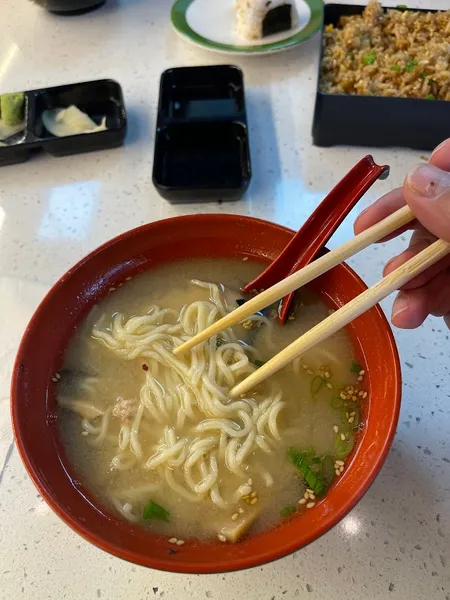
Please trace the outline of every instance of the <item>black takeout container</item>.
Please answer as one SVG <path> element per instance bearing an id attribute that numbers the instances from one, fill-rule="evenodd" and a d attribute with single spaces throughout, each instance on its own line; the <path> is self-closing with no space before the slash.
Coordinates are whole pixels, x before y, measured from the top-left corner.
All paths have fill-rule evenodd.
<path id="1" fill-rule="evenodd" d="M 330 4 L 325 6 L 322 33 L 318 83 L 312 132 L 313 142 L 316 146 L 349 145 L 360 146 L 398 146 L 424 150 L 431 150 L 444 140 L 450 136 L 450 102 L 424 99 L 334 94 L 323 93 L 320 89 L 320 72 L 323 54 L 323 36 L 325 27 L 330 24 L 337 25 L 341 16 L 361 14 L 366 7 L 340 4 Z M 418 12 L 437 12 L 428 10 L 422 10 Z"/>
<path id="2" fill-rule="evenodd" d="M 18 163 L 26 161 L 32 152 L 40 149 L 54 156 L 61 156 L 116 147 L 121 145 L 125 138 L 127 122 L 122 90 L 117 82 L 107 79 L 33 90 L 25 92 L 25 122 L 24 131 L 14 136 L 7 146 L 0 146 L 0 166 Z M 46 130 L 42 121 L 42 115 L 45 110 L 55 108 L 66 108 L 71 105 L 75 105 L 99 125 L 102 118 L 106 117 L 106 130 L 93 133 L 86 133 L 61 137 L 55 137 Z"/>
<path id="3" fill-rule="evenodd" d="M 161 76 L 159 101 L 156 130 L 153 172 L 153 182 L 160 195 L 172 202 L 226 199 L 237 199 L 247 190 L 251 177 L 251 168 L 243 76 L 240 68 L 224 65 L 218 66 L 173 68 L 166 71 Z"/>

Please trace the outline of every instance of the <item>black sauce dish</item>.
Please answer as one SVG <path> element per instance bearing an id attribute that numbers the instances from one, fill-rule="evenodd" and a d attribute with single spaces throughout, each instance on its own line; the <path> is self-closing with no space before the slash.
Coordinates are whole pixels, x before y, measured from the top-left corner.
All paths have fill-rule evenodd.
<path id="1" fill-rule="evenodd" d="M 337 25 L 341 17 L 360 14 L 364 11 L 365 6 L 337 4 L 329 4 L 324 7 L 318 82 L 312 132 L 314 145 L 324 147 L 338 145 L 387 147 L 404 147 L 420 150 L 432 150 L 443 141 L 450 136 L 450 102 L 441 100 L 337 94 L 324 93 L 320 88 L 320 74 L 323 55 L 323 39 L 325 27 L 330 24 Z M 402 8 L 400 10 L 414 10 L 420 12 L 438 12 L 436 11 Z"/>
<path id="2" fill-rule="evenodd" d="M 52 12 L 65 15 L 74 14 L 78 14 L 92 10 L 99 7 L 104 4 L 106 0 L 31 0 L 35 3 Z"/>

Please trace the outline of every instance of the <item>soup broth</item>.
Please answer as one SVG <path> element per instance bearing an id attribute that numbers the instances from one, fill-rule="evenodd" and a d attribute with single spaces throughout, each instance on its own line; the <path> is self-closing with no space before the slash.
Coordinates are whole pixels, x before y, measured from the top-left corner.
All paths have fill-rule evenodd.
<path id="1" fill-rule="evenodd" d="M 270 527 L 295 512 L 313 509 L 333 480 L 345 470 L 345 459 L 352 449 L 355 430 L 360 427 L 359 405 L 364 401 L 363 370 L 355 363 L 352 348 L 343 330 L 301 357 L 239 400 L 230 400 L 227 394 L 233 386 L 329 314 L 328 308 L 306 288 L 298 292 L 292 314 L 285 326 L 278 325 L 274 306 L 180 357 L 173 357 L 171 349 L 231 310 L 244 298 L 239 290 L 261 270 L 261 264 L 236 260 L 192 260 L 159 268 L 126 281 L 95 306 L 75 333 L 67 349 L 62 371 L 57 374 L 61 437 L 78 475 L 101 503 L 130 521 L 165 535 L 180 545 L 188 538 L 218 537 L 222 542 L 235 542 L 251 528 L 253 532 Z"/>

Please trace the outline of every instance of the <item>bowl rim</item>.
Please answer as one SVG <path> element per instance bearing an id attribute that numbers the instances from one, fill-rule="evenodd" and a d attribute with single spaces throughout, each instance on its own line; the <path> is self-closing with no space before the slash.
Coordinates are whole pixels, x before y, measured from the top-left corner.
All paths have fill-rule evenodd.
<path id="1" fill-rule="evenodd" d="M 330 521 L 319 526 L 317 530 L 307 532 L 301 542 L 292 539 L 285 543 L 283 547 L 278 547 L 253 555 L 224 560 L 213 564 L 205 562 L 199 563 L 183 562 L 181 558 L 174 563 L 138 553 L 103 539 L 70 514 L 63 502 L 51 493 L 48 484 L 33 463 L 33 458 L 28 452 L 21 430 L 17 407 L 20 390 L 19 378 L 23 353 L 30 332 L 41 317 L 41 313 L 52 297 L 74 273 L 99 254 L 119 243 L 142 232 L 150 232 L 152 228 L 180 222 L 188 226 L 190 222 L 215 220 L 257 225 L 282 232 L 291 236 L 296 233 L 291 229 L 269 221 L 253 217 L 232 214 L 206 213 L 177 216 L 148 223 L 127 231 L 107 241 L 86 255 L 57 280 L 44 297 L 32 315 L 21 340 L 14 365 L 11 384 L 11 417 L 16 444 L 25 467 L 29 475 L 39 492 L 53 511 L 74 531 L 99 548 L 115 556 L 136 564 L 170 572 L 208 574 L 236 571 L 258 566 L 281 558 L 307 545 L 320 537 L 336 525 L 354 508 L 370 487 L 384 464 L 395 434 L 400 410 L 402 385 L 401 380 L 401 366 L 397 348 L 391 328 L 380 306 L 376 305 L 372 310 L 376 313 L 392 354 L 392 374 L 395 385 L 395 394 L 392 400 L 393 407 L 391 412 L 389 428 L 381 449 L 365 474 L 364 483 L 333 511 Z M 361 278 L 345 263 L 341 263 L 346 272 L 361 289 L 367 288 Z"/>

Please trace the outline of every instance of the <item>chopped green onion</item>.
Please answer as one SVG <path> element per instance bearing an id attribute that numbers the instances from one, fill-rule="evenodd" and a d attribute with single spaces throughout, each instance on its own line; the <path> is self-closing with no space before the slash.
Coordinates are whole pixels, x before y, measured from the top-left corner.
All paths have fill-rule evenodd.
<path id="1" fill-rule="evenodd" d="M 331 407 L 336 409 L 341 408 L 344 404 L 344 403 L 343 399 L 339 396 L 335 397 L 332 397 L 330 401 Z"/>
<path id="2" fill-rule="evenodd" d="M 310 387 L 310 391 L 313 396 L 314 396 L 318 393 L 321 388 L 325 383 L 325 380 L 320 376 L 315 376 L 312 381 Z"/>
<path id="3" fill-rule="evenodd" d="M 329 487 L 334 480 L 335 474 L 335 468 L 334 466 L 335 462 L 332 456 L 327 455 L 322 458 L 322 476 L 325 484 Z"/>
<path id="4" fill-rule="evenodd" d="M 376 60 L 376 53 L 374 52 L 370 52 L 363 57 L 363 61 L 365 65 L 369 65 L 373 64 Z"/>
<path id="5" fill-rule="evenodd" d="M 362 366 L 354 361 L 352 361 L 350 369 L 350 371 L 354 373 L 359 374 L 362 369 Z"/>
<path id="6" fill-rule="evenodd" d="M 423 73 L 420 73 L 419 77 L 422 79 L 425 79 L 428 75 L 429 74 L 425 71 L 421 72 Z"/>
<path id="7" fill-rule="evenodd" d="M 352 450 L 354 445 L 354 437 L 351 431 L 345 434 L 345 438 L 343 441 L 340 434 L 336 437 L 335 444 L 335 458 L 342 460 L 346 459 Z"/>
<path id="8" fill-rule="evenodd" d="M 437 82 L 431 78 L 429 78 L 427 84 L 428 82 L 428 86 L 429 85 L 437 84 Z"/>
<path id="9" fill-rule="evenodd" d="M 170 521 L 170 513 L 165 509 L 152 500 L 150 500 L 145 507 L 143 512 L 143 516 L 144 520 L 149 520 L 153 519 L 162 520 L 168 522 Z"/>
<path id="10" fill-rule="evenodd" d="M 401 9 L 407 9 L 407 5 L 401 4 L 399 5 L 397 5 L 396 8 Z"/>
<path id="11" fill-rule="evenodd" d="M 266 361 L 257 360 L 257 359 L 253 361 L 253 364 L 258 367 L 258 368 L 264 366 L 262 365 L 266 364 Z"/>
<path id="12" fill-rule="evenodd" d="M 436 97 L 432 94 L 430 94 L 426 96 L 426 99 L 431 100 L 436 100 Z"/>
<path id="13" fill-rule="evenodd" d="M 291 516 L 292 514 L 296 512 L 296 508 L 294 506 L 290 505 L 288 505 L 280 511 L 280 516 L 284 518 Z"/>
<path id="14" fill-rule="evenodd" d="M 402 69 L 403 68 L 399 65 L 392 65 L 390 68 L 391 71 L 401 71 Z"/>
<path id="15" fill-rule="evenodd" d="M 320 475 L 314 473 L 313 471 L 307 463 L 308 459 L 307 455 L 304 453 L 295 451 L 291 447 L 288 451 L 288 457 L 290 460 L 302 474 L 308 487 L 314 491 L 315 495 L 322 496 L 326 493 L 326 487 Z"/>
<path id="16" fill-rule="evenodd" d="M 315 464 L 320 464 L 322 462 L 320 458 L 316 456 L 311 458 L 311 462 Z"/>
<path id="17" fill-rule="evenodd" d="M 408 72 L 412 72 L 417 65 L 418 64 L 417 61 L 413 60 L 410 60 L 406 65 L 405 69 L 407 73 Z"/>

